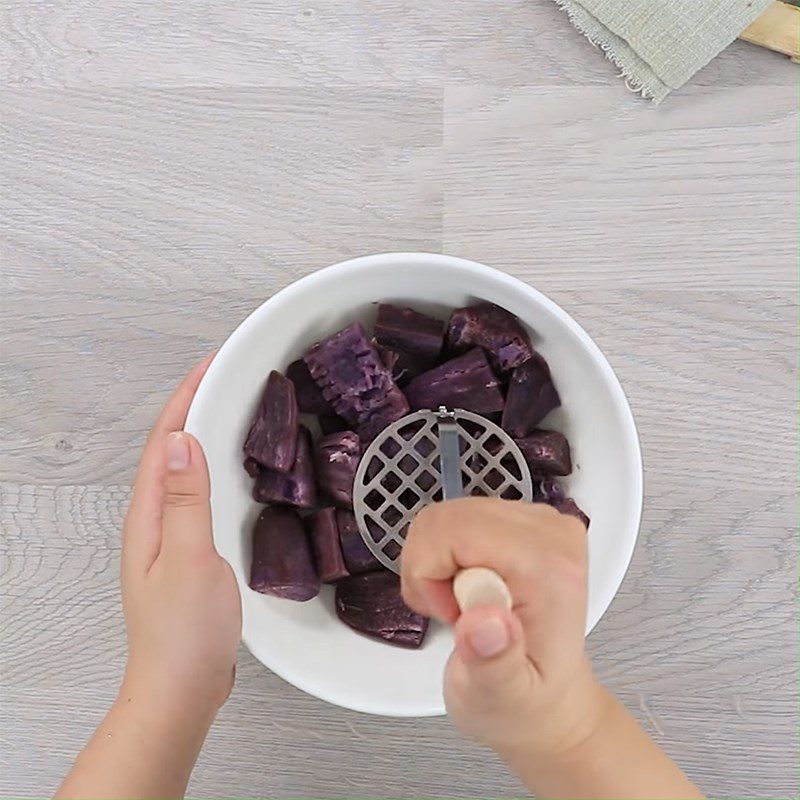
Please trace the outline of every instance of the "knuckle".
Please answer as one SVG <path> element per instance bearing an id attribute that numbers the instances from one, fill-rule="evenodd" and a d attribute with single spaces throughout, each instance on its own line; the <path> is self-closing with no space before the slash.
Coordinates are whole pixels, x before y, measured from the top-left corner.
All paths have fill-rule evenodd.
<path id="1" fill-rule="evenodd" d="M 175 488 L 170 488 L 165 492 L 164 499 L 164 505 L 173 508 L 184 508 L 202 506 L 206 499 L 196 492 L 187 489 Z"/>
<path id="2" fill-rule="evenodd" d="M 459 562 L 463 565 L 482 565 L 489 557 L 496 546 L 496 539 L 490 539 L 484 536 L 464 536 L 460 538 L 458 545 L 458 556 Z"/>
<path id="3" fill-rule="evenodd" d="M 405 558 L 402 565 L 401 580 L 401 595 L 407 604 L 412 605 L 418 598 L 418 592 L 416 586 L 417 579 L 407 567 Z"/>
<path id="4" fill-rule="evenodd" d="M 429 503 L 427 506 L 423 507 L 413 520 L 409 533 L 410 536 L 414 535 L 419 536 L 421 532 L 428 530 L 435 530 L 441 527 L 446 520 L 446 515 L 443 515 L 443 511 L 449 511 L 440 503 Z"/>
<path id="5" fill-rule="evenodd" d="M 424 558 L 425 546 L 414 537 L 413 537 L 410 530 L 403 549 L 403 554 L 401 564 L 401 575 L 403 581 L 412 582 L 416 581 L 418 578 L 417 574 L 420 568 L 420 563 Z"/>
<path id="6" fill-rule="evenodd" d="M 588 576 L 588 570 L 586 560 L 578 554 L 573 552 L 557 551 L 551 551 L 547 559 L 547 569 L 549 573 L 559 581 L 574 583 L 584 583 Z"/>
<path id="7" fill-rule="evenodd" d="M 456 500 L 430 503 L 421 510 L 417 516 L 422 527 L 440 529 L 446 527 L 453 527 L 470 518 L 475 511 L 475 504 L 481 498 L 463 498 Z"/>
<path id="8" fill-rule="evenodd" d="M 538 521 L 549 523 L 551 523 L 559 521 L 562 515 L 552 506 L 543 502 L 536 502 L 530 504 L 529 508 L 534 518 Z"/>

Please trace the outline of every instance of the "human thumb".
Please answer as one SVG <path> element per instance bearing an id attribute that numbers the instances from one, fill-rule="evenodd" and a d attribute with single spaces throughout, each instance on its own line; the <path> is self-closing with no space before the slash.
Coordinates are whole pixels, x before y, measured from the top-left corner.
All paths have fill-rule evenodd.
<path id="1" fill-rule="evenodd" d="M 165 469 L 162 517 L 162 543 L 165 548 L 201 550 L 213 547 L 211 531 L 210 490 L 208 471 L 202 447 L 194 437 L 181 430 L 168 434 L 165 445 Z"/>
<path id="2" fill-rule="evenodd" d="M 468 684 L 470 689 L 489 695 L 486 699 L 492 702 L 502 700 L 497 695 L 517 691 L 517 681 L 527 680 L 527 670 L 530 666 L 527 660 L 521 624 L 514 613 L 504 608 L 483 605 L 469 610 L 461 614 L 454 627 L 456 644 L 454 658 L 457 663 L 461 682 Z"/>

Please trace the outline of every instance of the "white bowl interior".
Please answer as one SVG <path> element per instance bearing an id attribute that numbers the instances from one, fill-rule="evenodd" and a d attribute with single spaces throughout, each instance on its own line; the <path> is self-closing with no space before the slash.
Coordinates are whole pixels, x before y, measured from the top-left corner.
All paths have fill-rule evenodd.
<path id="1" fill-rule="evenodd" d="M 571 443 L 575 470 L 565 481 L 568 491 L 591 518 L 587 634 L 602 616 L 619 587 L 629 563 L 638 530 L 642 497 L 642 469 L 638 440 L 630 409 L 612 369 L 586 333 L 557 305 L 522 282 L 482 265 L 446 256 L 423 254 L 386 254 L 355 259 L 309 275 L 273 296 L 248 317 L 222 346 L 204 378 L 190 410 L 186 427 L 204 446 L 211 477 L 215 545 L 235 570 L 242 594 L 244 643 L 261 662 L 298 688 L 330 702 L 359 711 L 396 716 L 424 716 L 444 713 L 441 675 L 453 641 L 446 628 L 434 625 L 420 651 L 406 651 L 362 637 L 338 621 L 334 612 L 332 587 L 324 587 L 320 597 L 302 604 L 253 593 L 248 587 L 251 529 L 260 508 L 251 498 L 251 481 L 242 468 L 242 445 L 268 371 L 284 368 L 314 342 L 357 319 L 369 327 L 374 320 L 376 300 L 394 302 L 439 315 L 476 300 L 489 300 L 513 312 L 529 329 L 534 345 L 549 362 L 563 405 L 543 423 L 566 433 Z"/>

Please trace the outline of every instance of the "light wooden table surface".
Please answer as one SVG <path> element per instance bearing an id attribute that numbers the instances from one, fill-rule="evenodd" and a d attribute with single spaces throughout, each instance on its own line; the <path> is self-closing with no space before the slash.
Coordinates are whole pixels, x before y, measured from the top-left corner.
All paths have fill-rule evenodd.
<path id="1" fill-rule="evenodd" d="M 798 793 L 796 580 L 797 72 L 786 58 L 737 42 L 658 110 L 627 91 L 610 63 L 577 34 L 551 1 L 367 0 L 208 2 L 8 0 L 0 10 L 3 85 L 0 106 L 2 134 L 2 548 L 0 794 L 51 793 L 114 694 L 125 652 L 117 579 L 120 525 L 144 434 L 176 380 L 262 300 L 299 276 L 348 256 L 385 250 L 431 250 L 472 257 L 517 275 L 547 293 L 589 330 L 619 373 L 639 424 L 646 468 L 646 500 L 639 544 L 622 590 L 588 643 L 598 673 L 697 782 L 713 797 L 794 797 Z M 236 688 L 203 750 L 189 790 L 201 796 L 510 796 L 522 790 L 491 755 L 461 740 L 445 719 L 389 721 L 346 712 L 304 695 L 268 672 L 241 650 Z"/>

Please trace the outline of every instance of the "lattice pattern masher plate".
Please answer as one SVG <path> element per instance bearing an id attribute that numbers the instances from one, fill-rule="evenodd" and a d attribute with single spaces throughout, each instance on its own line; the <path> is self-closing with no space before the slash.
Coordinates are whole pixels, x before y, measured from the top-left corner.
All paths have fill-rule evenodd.
<path id="1" fill-rule="evenodd" d="M 365 543 L 382 565 L 395 572 L 400 573 L 400 558 L 408 526 L 418 511 L 430 503 L 443 499 L 439 423 L 446 418 L 458 431 L 459 469 L 465 495 L 483 495 L 531 501 L 532 485 L 529 469 L 517 445 L 505 431 L 482 416 L 463 410 L 448 411 L 442 408 L 439 412 L 425 410 L 412 413 L 389 426 L 370 444 L 361 460 L 355 477 L 354 494 L 354 509 L 359 531 Z"/>

